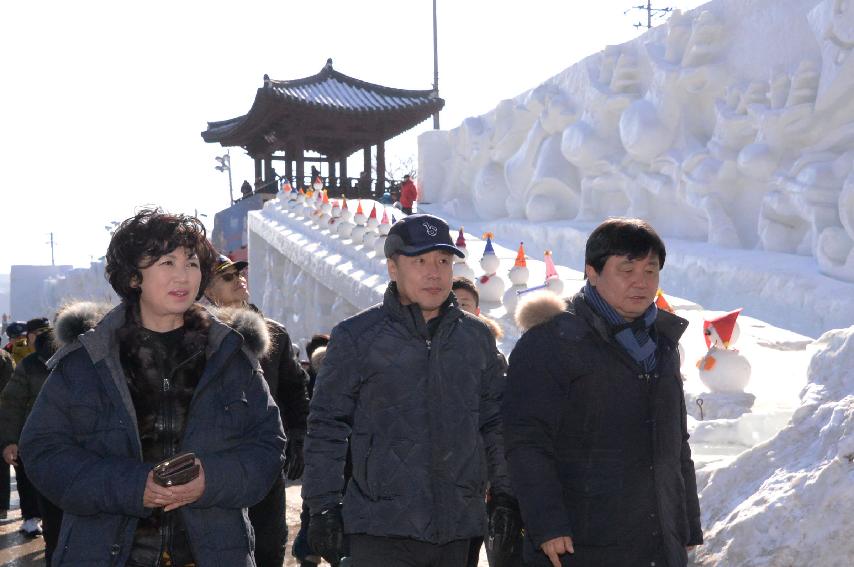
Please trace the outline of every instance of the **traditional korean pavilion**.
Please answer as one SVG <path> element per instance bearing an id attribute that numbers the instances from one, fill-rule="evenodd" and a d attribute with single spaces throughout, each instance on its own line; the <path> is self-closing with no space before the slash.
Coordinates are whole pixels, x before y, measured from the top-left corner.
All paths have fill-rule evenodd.
<path id="1" fill-rule="evenodd" d="M 200 134 L 207 143 L 220 143 L 224 147 L 242 146 L 255 161 L 255 175 L 266 183 L 273 181 L 273 161 L 285 161 L 284 175 L 297 187 L 310 183 L 305 163 L 327 162 L 329 171 L 327 185 L 349 193 L 351 185 L 347 170 L 347 157 L 361 150 L 364 155 L 364 171 L 371 173 L 371 147 L 376 145 L 376 163 L 377 181 L 370 194 L 379 195 L 384 191 L 385 168 L 384 142 L 413 127 L 442 109 L 444 102 L 434 90 L 405 90 L 373 84 L 334 71 L 330 58 L 318 74 L 300 79 L 283 81 L 270 79 L 266 74 L 248 114 L 226 120 L 208 123 L 208 129 Z M 317 152 L 322 157 L 306 157 L 305 151 Z M 368 196 L 362 186 L 361 196 Z"/>

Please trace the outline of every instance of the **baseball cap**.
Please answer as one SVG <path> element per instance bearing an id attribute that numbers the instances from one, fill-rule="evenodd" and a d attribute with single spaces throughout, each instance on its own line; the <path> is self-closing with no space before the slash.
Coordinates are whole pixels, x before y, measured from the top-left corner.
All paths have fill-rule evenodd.
<path id="1" fill-rule="evenodd" d="M 448 224 L 440 218 L 429 214 L 414 214 L 401 219 L 392 226 L 385 242 L 384 251 L 386 258 L 390 258 L 397 253 L 407 256 L 417 256 L 435 250 L 446 250 L 455 254 L 460 257 L 465 257 L 464 253 L 454 245 L 449 232 Z"/>
<path id="2" fill-rule="evenodd" d="M 242 261 L 234 262 L 224 254 L 220 254 L 214 264 L 213 271 L 214 275 L 220 274 L 232 267 L 232 266 L 236 268 L 237 272 L 240 272 L 249 266 L 247 261 Z"/>

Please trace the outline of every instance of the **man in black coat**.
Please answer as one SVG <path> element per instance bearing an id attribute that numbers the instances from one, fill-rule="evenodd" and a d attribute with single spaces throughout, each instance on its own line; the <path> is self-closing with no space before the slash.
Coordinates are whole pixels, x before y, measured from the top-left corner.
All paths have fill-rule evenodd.
<path id="1" fill-rule="evenodd" d="M 664 244 L 649 224 L 639 219 L 609 219 L 594 230 L 587 241 L 585 259 L 586 286 L 567 303 L 548 292 L 520 304 L 516 319 L 526 331 L 511 354 L 503 409 L 507 456 L 513 489 L 519 501 L 526 528 L 526 560 L 535 566 L 572 567 L 685 567 L 688 548 L 703 543 L 694 467 L 689 446 L 677 341 L 687 326 L 686 320 L 657 309 L 654 302 L 665 257 Z"/>
<path id="2" fill-rule="evenodd" d="M 312 547 L 331 563 L 340 557 L 344 533 L 348 534 L 353 566 L 381 566 L 465 567 L 470 540 L 486 531 L 484 494 L 487 478 L 498 501 L 489 524 L 505 528 L 503 535 L 514 533 L 513 502 L 505 469 L 499 405 L 504 379 L 493 335 L 481 320 L 460 310 L 451 291 L 453 254 L 462 255 L 451 239 L 446 222 L 431 215 L 411 215 L 393 225 L 384 248 L 390 280 L 383 302 L 341 323 L 333 329 L 326 357 L 319 373 L 309 415 L 303 497 L 312 511 L 308 538 Z M 348 448 L 352 458 L 352 476 L 345 486 L 344 471 Z"/>

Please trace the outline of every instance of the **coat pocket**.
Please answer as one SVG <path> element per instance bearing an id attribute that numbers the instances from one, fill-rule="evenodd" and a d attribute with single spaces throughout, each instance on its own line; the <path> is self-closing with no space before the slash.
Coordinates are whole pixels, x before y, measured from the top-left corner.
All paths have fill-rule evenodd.
<path id="1" fill-rule="evenodd" d="M 243 390 L 238 390 L 234 391 L 223 391 L 221 394 L 221 411 L 218 412 L 217 423 L 219 427 L 223 430 L 227 437 L 237 436 L 241 436 L 245 430 L 250 417 L 249 405 L 247 397 Z"/>

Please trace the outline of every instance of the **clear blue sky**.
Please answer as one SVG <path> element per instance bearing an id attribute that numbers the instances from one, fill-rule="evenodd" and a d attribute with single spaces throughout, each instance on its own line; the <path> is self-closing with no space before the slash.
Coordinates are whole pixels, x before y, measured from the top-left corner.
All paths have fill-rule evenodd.
<path id="1" fill-rule="evenodd" d="M 109 237 L 104 225 L 128 217 L 141 204 L 157 204 L 173 212 L 206 213 L 209 219 L 228 204 L 227 176 L 214 170 L 214 157 L 224 152 L 220 146 L 204 143 L 199 135 L 208 122 L 245 114 L 265 73 L 276 79 L 294 79 L 317 73 L 331 56 L 338 71 L 372 82 L 412 90 L 432 87 L 432 0 L 211 1 L 81 2 L 30 0 L 4 4 L 0 33 L 0 50 L 4 55 L 0 104 L 0 196 L 0 226 L 7 244 L 0 248 L 0 273 L 8 272 L 10 264 L 50 264 L 49 232 L 54 231 L 57 263 L 84 266 L 104 253 Z M 441 116 L 442 128 L 455 128 L 464 118 L 489 112 L 500 100 L 518 95 L 609 44 L 623 43 L 641 33 L 630 25 L 644 15 L 622 13 L 639 0 L 565 1 L 438 0 L 440 95 L 447 101 Z M 429 120 L 386 145 L 389 164 L 416 154 L 416 135 L 433 126 Z M 235 192 L 244 178 L 253 179 L 253 161 L 238 148 L 232 150 Z M 666 5 L 688 9 L 703 3 L 696 0 L 679 0 Z"/>

